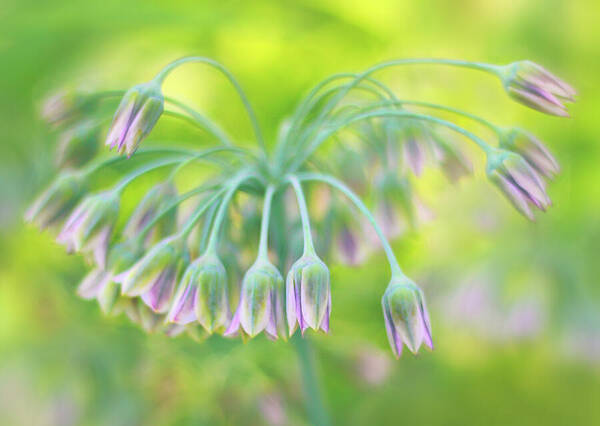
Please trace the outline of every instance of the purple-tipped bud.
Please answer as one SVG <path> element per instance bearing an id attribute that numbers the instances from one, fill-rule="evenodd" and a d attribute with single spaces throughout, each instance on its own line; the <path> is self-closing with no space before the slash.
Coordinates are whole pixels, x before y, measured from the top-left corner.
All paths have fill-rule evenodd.
<path id="1" fill-rule="evenodd" d="M 223 332 L 229 324 L 231 316 L 229 305 L 226 271 L 222 263 L 216 255 L 207 253 L 190 264 L 184 274 L 170 311 L 167 317 L 167 321 L 179 324 L 187 324 L 196 320 L 205 328 L 208 333 L 213 333 L 214 331 Z"/>
<path id="2" fill-rule="evenodd" d="M 92 99 L 94 99 L 72 90 L 62 90 L 48 97 L 42 104 L 40 114 L 43 119 L 50 124 L 56 124 L 72 118 L 78 114 L 87 103 L 88 105 Z"/>
<path id="3" fill-rule="evenodd" d="M 297 324 L 300 328 L 302 333 L 309 327 L 315 330 L 321 329 L 325 332 L 329 332 L 329 320 L 331 308 L 330 275 L 328 268 L 315 254 L 305 254 L 293 264 L 287 276 L 286 283 L 286 305 L 289 334 L 293 335 Z"/>
<path id="4" fill-rule="evenodd" d="M 242 282 L 240 301 L 232 322 L 225 334 L 230 336 L 235 334 L 241 329 L 252 338 L 264 330 L 270 339 L 287 338 L 287 328 L 285 324 L 284 308 L 285 300 L 283 278 L 278 269 L 267 261 L 258 260 L 246 273 Z"/>
<path id="5" fill-rule="evenodd" d="M 169 181 L 158 184 L 151 188 L 139 203 L 126 224 L 123 234 L 126 238 L 135 238 L 151 221 L 177 198 L 177 188 Z M 147 246 L 154 243 L 175 232 L 177 217 L 177 208 L 175 207 L 165 214 L 161 218 L 147 235 L 145 242 Z"/>
<path id="6" fill-rule="evenodd" d="M 489 178 L 505 195 L 511 202 L 517 210 L 531 220 L 535 219 L 530 207 L 532 205 L 543 211 L 552 204 L 546 192 L 545 184 L 542 178 L 529 164 L 524 158 L 517 154 L 503 150 L 499 150 L 488 157 L 488 163 L 486 170 Z"/>
<path id="7" fill-rule="evenodd" d="M 423 293 L 419 287 L 406 277 L 397 278 L 393 277 L 382 298 L 382 305 L 387 335 L 393 351 L 396 357 L 401 357 L 403 343 L 416 355 L 423 341 L 431 349 L 433 349 L 430 324 Z"/>
<path id="8" fill-rule="evenodd" d="M 129 158 L 137 149 L 142 140 L 146 137 L 153 128 L 164 110 L 164 98 L 159 84 L 152 82 L 137 85 L 126 92 L 114 116 L 113 121 L 106 140 L 106 143 L 111 149 L 116 146 L 119 153 L 125 152 Z"/>
<path id="9" fill-rule="evenodd" d="M 435 152 L 435 156 L 440 165 L 445 176 L 453 183 L 472 173 L 472 165 L 462 152 L 450 143 L 445 141 L 438 137 L 436 137 L 433 146 Z"/>
<path id="10" fill-rule="evenodd" d="M 70 215 L 57 238 L 58 242 L 65 245 L 70 252 L 75 251 L 93 252 L 96 263 L 103 268 L 105 264 L 108 247 L 112 230 L 118 218 L 119 204 L 119 196 L 117 192 L 109 190 L 98 194 L 89 195 L 80 203 Z"/>
<path id="11" fill-rule="evenodd" d="M 536 171 L 548 178 L 552 178 L 559 173 L 560 168 L 556 160 L 546 147 L 540 140 L 530 133 L 524 130 L 517 128 L 512 128 L 504 131 L 501 136 L 500 142 L 500 146 L 505 149 L 516 152 L 524 157 L 530 165 L 534 167 Z"/>
<path id="12" fill-rule="evenodd" d="M 406 139 L 403 143 L 403 148 L 402 148 L 404 164 L 407 165 L 412 172 L 416 177 L 420 176 L 422 172 L 424 167 L 425 157 L 424 150 L 422 144 L 418 139 L 411 135 L 410 137 Z"/>
<path id="13" fill-rule="evenodd" d="M 71 210 L 79 200 L 83 194 L 84 190 L 84 182 L 82 176 L 76 173 L 66 172 L 58 176 L 54 181 L 35 201 L 27 211 L 25 215 L 26 221 L 34 223 L 42 229 L 58 224 Z"/>
<path id="14" fill-rule="evenodd" d="M 62 133 L 59 140 L 56 153 L 56 162 L 59 167 L 69 167 L 76 168 L 88 162 L 98 152 L 99 144 L 100 127 L 97 122 L 87 121 L 71 128 Z"/>
<path id="15" fill-rule="evenodd" d="M 174 292 L 178 276 L 187 262 L 187 255 L 185 247 L 185 242 L 181 236 L 168 237 L 153 247 L 127 271 L 114 279 L 122 285 L 122 294 L 132 297 L 140 295 L 144 303 L 157 313 L 164 313 L 168 311 Z"/>
<path id="16" fill-rule="evenodd" d="M 563 102 L 574 102 L 575 90 L 562 80 L 552 74 L 542 67 L 530 61 L 518 61 L 502 68 L 501 75 L 503 86 L 510 96 L 517 101 L 529 107 L 548 114 L 560 116 L 567 116 L 569 115 Z"/>

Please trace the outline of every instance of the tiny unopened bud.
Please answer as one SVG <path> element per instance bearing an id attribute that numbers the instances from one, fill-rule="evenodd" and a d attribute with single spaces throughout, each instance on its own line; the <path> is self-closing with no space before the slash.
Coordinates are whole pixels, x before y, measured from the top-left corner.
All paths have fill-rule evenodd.
<path id="1" fill-rule="evenodd" d="M 58 242 L 64 244 L 68 251 L 76 251 L 93 252 L 96 262 L 104 268 L 108 246 L 113 228 L 117 220 L 119 208 L 119 196 L 117 192 L 111 190 L 87 196 L 75 209 L 70 215 L 57 239 Z"/>
<path id="2" fill-rule="evenodd" d="M 382 298 L 382 305 L 387 335 L 393 351 L 397 358 L 402 354 L 402 345 L 405 344 L 411 352 L 417 353 L 423 341 L 431 349 L 433 349 L 430 324 L 423 293 L 419 287 L 406 277 L 393 277 Z"/>
<path id="3" fill-rule="evenodd" d="M 542 67 L 530 61 L 518 61 L 503 67 L 501 73 L 502 82 L 505 89 L 512 98 L 521 103 L 529 107 L 548 114 L 560 116 L 567 116 L 569 115 L 563 102 L 574 102 L 575 90 L 562 80 L 552 74 Z"/>
<path id="4" fill-rule="evenodd" d="M 114 279 L 121 283 L 122 293 L 130 297 L 141 296 L 142 300 L 154 311 L 160 313 L 167 312 L 173 295 L 178 276 L 187 262 L 187 254 L 185 246 L 185 242 L 180 235 L 165 239 L 154 246 L 128 270 Z"/>
<path id="5" fill-rule="evenodd" d="M 488 163 L 486 169 L 488 177 L 504 194 L 514 206 L 521 213 L 531 220 L 535 219 L 530 208 L 530 204 L 543 211 L 552 204 L 546 192 L 545 184 L 542 178 L 529 164 L 525 159 L 518 154 L 503 150 L 498 150 L 488 157 Z"/>
<path id="6" fill-rule="evenodd" d="M 77 173 L 68 172 L 64 172 L 57 177 L 54 181 L 34 202 L 27 211 L 25 215 L 26 221 L 35 223 L 42 229 L 58 224 L 71 210 L 79 200 L 83 194 L 84 190 L 84 181 L 81 175 Z"/>
<path id="7" fill-rule="evenodd" d="M 70 119 L 76 116 L 86 108 L 93 105 L 96 98 L 92 95 L 87 95 L 70 89 L 66 89 L 57 92 L 47 98 L 42 104 L 40 113 L 42 118 L 48 123 L 55 125 Z"/>
<path id="8" fill-rule="evenodd" d="M 503 131 L 500 140 L 500 146 L 505 149 L 516 152 L 524 157 L 530 165 L 534 167 L 536 171 L 548 178 L 554 177 L 560 170 L 558 163 L 554 157 L 540 140 L 532 134 L 524 130 L 517 128 L 511 128 Z"/>
<path id="9" fill-rule="evenodd" d="M 263 330 L 272 339 L 287 338 L 287 328 L 285 324 L 284 309 L 285 299 L 283 279 L 278 269 L 268 261 L 258 260 L 247 272 L 243 278 L 239 305 L 230 326 L 225 335 L 234 335 L 241 329 L 252 338 Z"/>
<path id="10" fill-rule="evenodd" d="M 155 125 L 162 113 L 164 108 L 164 98 L 159 84 L 152 81 L 135 86 L 126 92 L 114 116 L 113 121 L 106 140 L 106 143 L 111 149 L 115 146 L 120 153 L 125 152 L 129 158 L 137 149 L 142 140 L 148 135 Z"/>
<path id="11" fill-rule="evenodd" d="M 76 168 L 88 162 L 97 153 L 99 146 L 100 127 L 97 122 L 90 121 L 86 121 L 71 128 L 62 133 L 59 139 L 56 154 L 56 162 L 59 167 L 69 167 Z"/>
<path id="12" fill-rule="evenodd" d="M 305 254 L 293 264 L 287 276 L 286 283 L 286 291 L 287 317 L 290 337 L 298 324 L 302 333 L 309 327 L 315 330 L 321 329 L 328 333 L 329 329 L 329 318 L 331 309 L 330 276 L 327 266 L 314 254 Z"/>

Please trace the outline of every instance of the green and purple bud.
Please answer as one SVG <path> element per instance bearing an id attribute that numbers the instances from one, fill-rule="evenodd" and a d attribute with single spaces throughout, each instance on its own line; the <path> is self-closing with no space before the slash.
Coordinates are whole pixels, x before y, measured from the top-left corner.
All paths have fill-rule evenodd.
<path id="1" fill-rule="evenodd" d="M 124 152 L 129 158 L 137 149 L 142 140 L 148 135 L 155 125 L 162 113 L 164 108 L 164 99 L 160 85 L 156 82 L 152 81 L 151 82 L 140 84 L 135 86 L 126 92 L 114 116 L 105 144 L 111 148 L 116 147 L 120 154 Z"/>
<path id="2" fill-rule="evenodd" d="M 451 143 L 444 140 L 440 137 L 434 134 L 433 133 L 434 140 L 433 145 L 434 155 L 444 174 L 450 182 L 455 183 L 462 178 L 471 174 L 472 172 L 472 165 L 466 156 L 457 148 Z"/>
<path id="3" fill-rule="evenodd" d="M 63 220 L 80 199 L 84 192 L 84 180 L 81 174 L 73 172 L 64 172 L 57 177 L 54 181 L 34 202 L 29 208 L 25 214 L 25 220 L 34 223 L 41 229 L 56 225 Z"/>
<path id="4" fill-rule="evenodd" d="M 536 171 L 548 178 L 552 178 L 559 173 L 560 169 L 559 165 L 554 157 L 540 140 L 530 133 L 524 130 L 517 128 L 511 128 L 503 131 L 500 140 L 500 147 L 517 153 L 524 157 L 530 165 L 534 167 Z"/>
<path id="5" fill-rule="evenodd" d="M 215 254 L 207 253 L 189 265 L 184 274 L 170 311 L 166 321 L 184 325 L 198 320 L 208 333 L 223 332 L 229 324 L 231 316 L 229 305 L 226 270 L 220 260 Z"/>
<path id="6" fill-rule="evenodd" d="M 433 346 L 429 317 L 422 290 L 408 278 L 402 277 L 393 277 L 382 298 L 382 305 L 387 335 L 393 351 L 396 357 L 400 357 L 404 343 L 412 353 L 416 354 L 423 342 L 432 350 Z"/>
<path id="7" fill-rule="evenodd" d="M 85 95 L 74 90 L 61 90 L 48 97 L 42 104 L 40 114 L 43 119 L 48 123 L 52 125 L 56 125 L 60 123 L 71 119 L 79 114 L 86 106 L 90 106 L 96 98 L 92 95 Z"/>
<path id="8" fill-rule="evenodd" d="M 115 281 L 120 282 L 122 294 L 131 297 L 140 296 L 144 303 L 157 313 L 166 313 L 170 307 L 178 277 L 188 261 L 185 239 L 180 234 L 165 239 L 154 246 L 139 260 L 129 269 L 115 278 Z"/>
<path id="9" fill-rule="evenodd" d="M 110 190 L 87 196 L 75 209 L 70 215 L 57 238 L 58 242 L 65 245 L 69 252 L 93 252 L 96 264 L 104 269 L 109 242 L 113 228 L 118 218 L 119 206 L 119 194 L 115 191 Z"/>
<path id="10" fill-rule="evenodd" d="M 59 167 L 67 167 L 76 168 L 88 162 L 97 153 L 99 146 L 100 127 L 97 122 L 88 120 L 73 127 L 62 133 L 59 139 L 56 154 L 56 162 Z"/>
<path id="11" fill-rule="evenodd" d="M 544 212 L 552 204 L 546 192 L 545 183 L 540 175 L 529 164 L 524 158 L 517 154 L 509 151 L 501 150 L 496 150 L 493 154 L 489 155 L 486 171 L 489 178 L 504 194 L 519 212 L 531 220 L 533 220 L 534 216 L 529 205 L 533 205 Z"/>
<path id="12" fill-rule="evenodd" d="M 293 264 L 287 276 L 286 283 L 286 306 L 289 335 L 292 335 L 298 325 L 302 333 L 309 327 L 315 330 L 321 329 L 325 332 L 329 332 L 329 320 L 331 308 L 330 275 L 328 268 L 315 254 L 308 253 L 304 255 Z"/>
<path id="13" fill-rule="evenodd" d="M 501 68 L 500 74 L 504 88 L 511 97 L 517 101 L 529 107 L 547 114 L 562 116 L 569 116 L 566 108 L 563 102 L 574 102 L 574 98 L 576 91 L 569 85 L 542 67 L 530 61 L 518 61 Z"/>
<path id="14" fill-rule="evenodd" d="M 242 284 L 239 304 L 231 323 L 224 335 L 234 335 L 241 331 L 252 337 L 263 331 L 273 340 L 279 337 L 287 339 L 287 328 L 285 322 L 285 297 L 283 277 L 277 268 L 269 262 L 264 260 L 257 260 L 245 274 Z"/>
<path id="15" fill-rule="evenodd" d="M 127 238 L 134 238 L 139 236 L 140 232 L 177 198 L 177 190 L 174 184 L 170 181 L 166 181 L 158 184 L 151 188 L 139 203 L 129 219 L 123 231 L 123 235 Z M 161 217 L 147 234 L 144 243 L 148 245 L 158 242 L 175 231 L 177 223 L 177 208 L 175 207 Z"/>

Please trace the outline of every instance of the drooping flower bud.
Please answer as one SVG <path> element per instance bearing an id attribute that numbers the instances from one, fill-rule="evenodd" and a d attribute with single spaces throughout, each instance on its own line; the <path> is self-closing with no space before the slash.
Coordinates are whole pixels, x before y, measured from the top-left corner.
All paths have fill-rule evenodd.
<path id="1" fill-rule="evenodd" d="M 287 276 L 286 283 L 286 302 L 287 318 L 290 336 L 295 332 L 296 324 L 300 327 L 302 334 L 309 327 L 315 330 L 321 329 L 325 332 L 329 332 L 329 318 L 331 309 L 330 276 L 327 266 L 314 254 L 305 254 L 293 264 Z"/>
<path id="2" fill-rule="evenodd" d="M 61 134 L 57 147 L 56 158 L 56 162 L 59 167 L 69 167 L 76 168 L 86 163 L 97 153 L 99 146 L 100 127 L 97 122 L 91 121 L 86 121 L 67 130 Z"/>
<path id="3" fill-rule="evenodd" d="M 231 316 L 229 305 L 227 282 L 227 276 L 224 266 L 217 256 L 211 253 L 207 253 L 190 264 L 186 270 L 181 281 L 171 309 L 167 317 L 167 321 L 179 324 L 187 324 L 196 320 L 210 333 L 217 331 L 223 332 L 229 324 Z"/>
<path id="4" fill-rule="evenodd" d="M 105 315 L 111 312 L 119 296 L 119 287 L 115 280 L 117 275 L 133 265 L 137 259 L 141 256 L 141 247 L 135 245 L 135 240 L 131 240 L 125 242 L 116 244 L 109 249 L 105 268 L 98 266 L 86 275 L 78 287 L 77 292 L 79 296 L 85 299 L 96 299 Z"/>
<path id="5" fill-rule="evenodd" d="M 393 277 L 382 298 L 382 305 L 387 335 L 393 351 L 397 358 L 402 354 L 402 345 L 405 344 L 411 352 L 416 354 L 423 341 L 432 350 L 433 346 L 429 318 L 423 293 L 419 287 L 406 277 L 397 278 Z"/>
<path id="6" fill-rule="evenodd" d="M 463 153 L 450 142 L 445 140 L 434 133 L 433 136 L 434 141 L 432 145 L 434 152 L 434 156 L 441 167 L 443 172 L 450 182 L 455 183 L 463 177 L 472 173 L 472 165 Z"/>
<path id="7" fill-rule="evenodd" d="M 106 140 L 106 145 L 110 146 L 111 149 L 116 146 L 119 153 L 125 152 L 129 158 L 136 151 L 141 141 L 145 138 L 155 125 L 162 113 L 164 108 L 164 99 L 160 85 L 153 81 L 141 84 L 135 86 L 126 92 L 114 116 L 113 121 Z"/>
<path id="8" fill-rule="evenodd" d="M 546 192 L 545 183 L 539 174 L 529 165 L 525 159 L 518 154 L 503 150 L 499 150 L 492 154 L 488 158 L 488 163 L 486 169 L 488 177 L 505 195 L 517 210 L 531 220 L 535 219 L 529 205 L 532 205 L 543 211 L 552 204 Z"/>
<path id="9" fill-rule="evenodd" d="M 122 293 L 130 297 L 141 296 L 142 300 L 154 311 L 158 313 L 164 313 L 168 311 L 178 277 L 188 260 L 185 245 L 185 240 L 179 235 L 165 239 L 154 246 L 128 270 L 114 279 L 122 284 Z"/>
<path id="10" fill-rule="evenodd" d="M 517 128 L 512 128 L 504 130 L 499 141 L 502 148 L 516 152 L 523 156 L 531 166 L 546 177 L 551 178 L 558 174 L 560 168 L 556 160 L 546 147 L 540 140 L 530 133 L 524 130 Z"/>
<path id="11" fill-rule="evenodd" d="M 84 190 L 84 182 L 82 177 L 79 173 L 65 172 L 57 177 L 54 181 L 35 201 L 26 212 L 25 219 L 29 222 L 33 222 L 42 229 L 58 224 L 71 210 L 79 200 L 83 194 Z"/>
<path id="12" fill-rule="evenodd" d="M 225 335 L 234 335 L 241 329 L 252 338 L 264 330 L 270 339 L 277 339 L 278 337 L 287 338 L 287 331 L 284 314 L 285 299 L 283 277 L 277 268 L 269 262 L 264 260 L 257 260 L 245 274 L 242 284 L 239 305 L 228 329 Z"/>
<path id="13" fill-rule="evenodd" d="M 96 263 L 104 268 L 108 246 L 113 227 L 118 217 L 119 205 L 119 196 L 117 192 L 109 190 L 104 192 L 87 196 L 75 209 L 70 215 L 57 238 L 58 242 L 65 245 L 70 252 L 75 251 L 93 252 Z"/>
<path id="14" fill-rule="evenodd" d="M 529 107 L 548 114 L 560 116 L 567 116 L 569 115 L 563 102 L 574 102 L 575 90 L 569 85 L 542 67 L 530 61 L 518 61 L 503 67 L 501 73 L 501 77 L 504 88 L 513 99 Z"/>
<path id="15" fill-rule="evenodd" d="M 176 199 L 177 195 L 177 190 L 171 181 L 166 181 L 158 184 L 151 188 L 139 203 L 129 219 L 123 231 L 123 235 L 127 238 L 134 238 L 160 213 Z M 145 242 L 146 246 L 159 241 L 166 236 L 171 234 L 175 231 L 177 216 L 177 207 L 162 216 L 147 235 Z"/>
<path id="16" fill-rule="evenodd" d="M 72 118 L 82 111 L 85 107 L 93 105 L 96 98 L 92 95 L 86 95 L 73 90 L 65 89 L 51 95 L 42 104 L 40 113 L 42 118 L 47 122 L 54 125 Z"/>

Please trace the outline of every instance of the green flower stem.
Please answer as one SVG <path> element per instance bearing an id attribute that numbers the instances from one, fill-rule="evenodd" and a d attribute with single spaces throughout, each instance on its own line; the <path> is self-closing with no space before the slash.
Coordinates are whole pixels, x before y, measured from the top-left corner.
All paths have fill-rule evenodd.
<path id="1" fill-rule="evenodd" d="M 268 232 L 270 215 L 272 200 L 275 190 L 275 185 L 269 184 L 265 192 L 264 203 L 262 215 L 260 236 L 259 247 L 258 253 L 257 260 L 264 260 L 268 261 Z"/>
<path id="2" fill-rule="evenodd" d="M 335 125 L 329 130 L 324 132 L 323 136 L 315 138 L 311 146 L 301 155 L 297 157 L 297 159 L 290 168 L 293 173 L 326 139 L 336 132 L 349 125 L 358 121 L 381 117 L 401 117 L 426 121 L 432 122 L 446 127 L 462 135 L 475 142 L 487 155 L 491 155 L 496 149 L 471 132 L 451 122 L 435 117 L 423 114 L 394 110 L 382 110 L 357 115 L 348 119 L 341 123 Z"/>
<path id="3" fill-rule="evenodd" d="M 188 114 L 188 115 L 181 114 L 174 111 L 163 111 L 165 115 L 185 120 L 205 130 L 218 139 L 222 143 L 227 146 L 233 145 L 232 141 L 226 133 L 217 125 L 211 120 L 201 114 L 194 109 L 183 103 L 173 98 L 166 97 L 165 100 Z"/>
<path id="4" fill-rule="evenodd" d="M 232 147 L 214 147 L 201 152 L 199 152 L 195 155 L 190 157 L 183 161 L 173 170 L 168 179 L 171 180 L 186 166 L 190 164 L 195 161 L 202 160 L 212 161 L 205 158 L 215 153 L 224 152 L 229 152 L 241 154 L 246 155 L 251 155 L 246 151 L 238 148 Z M 222 165 L 224 167 L 228 167 L 228 165 L 219 162 L 218 164 Z M 216 160 L 212 160 L 213 162 Z"/>
<path id="5" fill-rule="evenodd" d="M 244 181 L 253 175 L 247 172 L 243 172 L 236 177 L 224 188 L 225 194 L 217 212 L 215 218 L 209 239 L 206 251 L 209 252 L 216 252 L 219 233 L 222 223 L 226 215 L 228 205 L 231 199 L 243 181 Z"/>
<path id="6" fill-rule="evenodd" d="M 189 218 L 183 228 L 178 234 L 182 239 L 186 238 L 192 230 L 196 223 L 201 217 L 206 210 L 214 204 L 217 200 L 226 190 L 226 188 L 222 188 L 209 197 L 201 204 L 191 218 Z"/>
<path id="7" fill-rule="evenodd" d="M 194 62 L 203 63 L 212 67 L 223 73 L 233 86 L 237 92 L 249 116 L 256 138 L 264 153 L 266 153 L 266 146 L 254 111 L 245 93 L 231 72 L 221 64 L 209 58 L 194 56 L 177 59 L 170 63 L 159 72 L 155 78 L 155 79 L 161 86 L 166 76 L 177 67 L 186 63 Z"/>
<path id="8" fill-rule="evenodd" d="M 331 423 L 327 412 L 324 406 L 317 375 L 314 364 L 314 356 L 309 339 L 306 337 L 301 337 L 298 332 L 291 340 L 295 347 L 298 357 L 303 388 L 305 399 L 305 403 L 310 423 L 315 426 L 329 426 Z"/>
<path id="9" fill-rule="evenodd" d="M 214 183 L 212 184 L 202 185 L 195 188 L 181 195 L 174 200 L 162 210 L 148 223 L 138 233 L 137 239 L 140 241 L 143 241 L 146 235 L 156 223 L 180 204 L 193 196 L 206 191 L 214 189 L 221 185 L 218 183 Z"/>
<path id="10" fill-rule="evenodd" d="M 287 176 L 287 180 L 291 183 L 295 191 L 296 195 L 303 228 L 304 246 L 303 255 L 315 254 L 315 250 L 311 233 L 310 222 L 308 211 L 302 188 L 298 179 L 296 176 L 291 175 Z"/>
<path id="11" fill-rule="evenodd" d="M 122 181 L 113 189 L 117 193 L 121 193 L 132 181 L 141 176 L 149 172 L 162 167 L 175 164 L 180 163 L 185 159 L 180 157 L 178 158 L 164 159 L 150 164 L 140 168 L 132 172 L 123 178 Z"/>
<path id="12" fill-rule="evenodd" d="M 390 265 L 392 276 L 403 274 L 398 262 L 388 241 L 372 214 L 356 194 L 342 182 L 332 176 L 316 173 L 302 173 L 297 175 L 297 180 L 306 181 L 317 181 L 326 183 L 337 189 L 349 198 L 363 214 L 372 225 L 380 240 Z"/>

